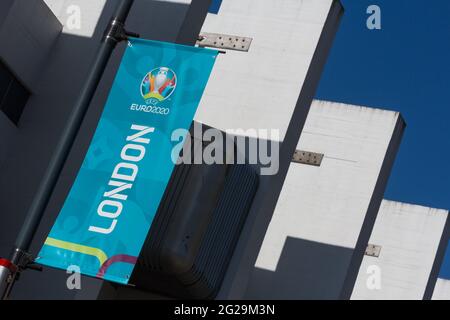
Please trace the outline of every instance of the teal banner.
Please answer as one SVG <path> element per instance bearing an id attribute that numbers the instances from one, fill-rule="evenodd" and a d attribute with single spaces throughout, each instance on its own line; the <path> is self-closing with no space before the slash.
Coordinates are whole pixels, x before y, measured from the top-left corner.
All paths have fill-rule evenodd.
<path id="1" fill-rule="evenodd" d="M 37 261 L 41 264 L 66 270 L 77 268 L 83 274 L 124 284 L 128 282 L 175 165 L 172 159 L 172 149 L 181 142 L 171 140 L 172 132 L 177 129 L 189 129 L 216 59 L 218 52 L 213 50 L 138 39 L 130 39 L 101 117 L 85 158 L 61 211 L 41 250 Z"/>

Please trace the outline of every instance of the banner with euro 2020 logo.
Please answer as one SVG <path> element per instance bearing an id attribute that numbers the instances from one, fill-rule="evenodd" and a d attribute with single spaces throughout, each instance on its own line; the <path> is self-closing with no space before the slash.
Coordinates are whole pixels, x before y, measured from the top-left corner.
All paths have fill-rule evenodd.
<path id="1" fill-rule="evenodd" d="M 206 85 L 218 53 L 214 50 L 138 39 L 130 39 L 101 117 L 82 165 L 59 214 L 41 250 L 37 261 L 41 264 L 66 270 L 70 266 L 77 266 L 82 274 L 124 284 L 128 282 L 174 167 L 171 155 L 175 143 L 171 139 L 172 132 L 177 129 L 189 129 Z"/>

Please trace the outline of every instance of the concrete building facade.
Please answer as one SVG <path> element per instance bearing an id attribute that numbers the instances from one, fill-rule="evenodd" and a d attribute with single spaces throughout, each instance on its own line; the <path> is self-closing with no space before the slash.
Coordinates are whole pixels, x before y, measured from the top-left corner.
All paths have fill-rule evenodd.
<path id="1" fill-rule="evenodd" d="M 297 3 L 280 3 L 275 0 L 248 0 L 244 1 L 230 0 L 223 2 L 218 13 L 207 14 L 210 0 L 172 0 L 168 1 L 136 0 L 127 22 L 127 29 L 141 33 L 142 38 L 194 45 L 200 32 L 229 33 L 253 38 L 249 52 L 229 52 L 220 58 L 195 120 L 223 129 L 250 128 L 278 129 L 283 133 L 276 143 L 283 141 L 278 175 L 261 179 L 261 186 L 229 269 L 221 297 L 238 298 L 244 295 L 247 278 L 252 269 L 275 203 L 304 122 L 343 11 L 339 1 L 325 0 L 308 0 Z M 31 17 L 26 15 L 35 5 L 33 18 L 46 26 L 31 25 L 29 32 L 32 36 L 12 37 L 8 41 L 31 42 L 42 33 L 44 40 L 40 42 L 42 59 L 24 58 L 31 66 L 26 68 L 30 75 L 15 66 L 13 56 L 8 63 L 7 53 L 0 55 L 14 73 L 26 83 L 31 83 L 35 86 L 16 126 L 7 123 L 1 127 L 1 169 L 3 176 L 0 182 L 2 213 L 2 225 L 8 226 L 0 236 L 0 256 L 7 256 L 52 154 L 54 146 L 77 96 L 110 18 L 118 0 L 72 1 L 48 0 L 1 1 L 9 9 L 1 22 L 3 26 L 10 20 L 27 22 Z M 49 204 L 31 249 L 33 254 L 38 251 L 61 206 L 81 163 L 101 112 L 126 44 L 121 43 L 115 51 L 109 62 Z M 33 298 L 33 289 L 46 284 L 48 288 L 40 298 L 96 298 L 101 281 L 84 278 L 85 288 L 79 292 L 68 292 L 65 283 L 67 274 L 47 268 L 43 273 L 24 273 L 13 294 L 12 298 Z M 221 87 L 232 96 L 241 97 L 230 104 L 226 94 L 217 94 Z M 285 80 L 279 77 L 289 70 L 295 70 L 294 75 Z M 272 81 L 263 75 L 275 73 L 280 80 Z M 247 87 L 245 96 L 233 81 L 242 82 L 241 88 Z M 269 105 L 275 102 L 278 106 L 276 114 Z M 232 73 L 224 70 L 238 66 Z M 18 3 L 29 9 L 17 9 Z M 4 33 L 11 32 L 13 27 L 8 27 Z M 79 14 L 80 21 L 73 20 Z"/>
<path id="2" fill-rule="evenodd" d="M 257 192 L 217 299 L 450 299 L 448 238 L 449 228 L 448 212 L 383 200 L 385 187 L 405 128 L 405 122 L 399 113 L 384 110 L 323 101 L 312 101 L 343 11 L 339 0 L 280 1 L 276 0 L 223 0 L 220 6 L 210 10 L 211 0 L 135 0 L 126 29 L 140 33 L 141 38 L 195 45 L 200 35 L 210 33 L 251 38 L 249 51 L 228 50 L 219 56 L 194 121 L 222 130 L 240 130 L 247 141 L 266 141 L 280 149 L 275 175 L 261 175 Z M 17 234 L 81 88 L 118 0 L 1 0 L 0 5 L 0 86 L 5 83 L 19 91 L 1 89 L 0 94 L 21 106 L 13 115 L 0 103 L 0 257 L 8 255 Z M 31 249 L 33 255 L 38 252 L 63 203 L 81 164 L 100 116 L 126 44 L 121 42 L 112 55 L 47 208 Z M 47 268 L 41 273 L 30 271 L 23 273 L 12 294 L 12 299 L 156 299 L 164 297 L 130 287 L 117 286 L 95 279 L 82 277 L 82 290 L 68 290 L 66 283 L 68 275 L 62 271 Z M 378 264 L 382 272 L 382 290 L 367 290 L 367 267 Z M 259 136 L 257 129 L 277 130 L 277 136 Z M 15 100 L 18 92 L 25 98 Z"/>
<path id="3" fill-rule="evenodd" d="M 246 296 L 251 299 L 269 298 L 278 299 L 338 299 L 347 294 L 346 286 L 353 286 L 356 270 L 351 264 L 360 265 L 354 261 L 361 259 L 379 207 L 384 189 L 405 125 L 404 121 L 398 113 L 394 112 L 322 101 L 314 101 L 296 149 L 324 155 L 320 165 L 291 163 L 284 185 L 258 257 Z"/>
<path id="4" fill-rule="evenodd" d="M 377 252 L 366 254 L 362 262 L 351 298 L 361 300 L 375 300 L 379 299 L 400 300 L 421 300 L 424 296 L 448 217 L 448 211 L 384 200 L 380 208 L 374 228 L 369 241 L 370 245 L 378 247 Z"/>

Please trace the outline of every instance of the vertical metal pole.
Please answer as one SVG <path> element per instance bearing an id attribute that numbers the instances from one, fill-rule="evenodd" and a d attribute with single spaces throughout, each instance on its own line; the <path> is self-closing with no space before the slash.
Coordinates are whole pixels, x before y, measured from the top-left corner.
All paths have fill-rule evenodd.
<path id="1" fill-rule="evenodd" d="M 128 15 L 134 0 L 121 0 L 117 7 L 112 20 L 106 31 L 100 47 L 94 60 L 91 67 L 84 86 L 74 107 L 65 126 L 43 178 L 30 206 L 23 224 L 15 242 L 15 248 L 12 253 L 9 262 L 12 266 L 17 267 L 19 273 L 21 268 L 26 267 L 26 263 L 30 262 L 28 251 L 32 240 L 42 218 L 44 212 L 62 169 L 67 158 L 91 101 L 105 69 L 108 61 L 116 45 L 122 39 L 117 37 L 119 35 L 125 36 L 123 28 L 124 23 Z M 12 268 L 6 268 L 3 266 L 0 270 L 0 298 L 6 298 L 16 278 L 16 272 L 11 272 Z M 8 283 L 5 285 L 5 278 Z"/>

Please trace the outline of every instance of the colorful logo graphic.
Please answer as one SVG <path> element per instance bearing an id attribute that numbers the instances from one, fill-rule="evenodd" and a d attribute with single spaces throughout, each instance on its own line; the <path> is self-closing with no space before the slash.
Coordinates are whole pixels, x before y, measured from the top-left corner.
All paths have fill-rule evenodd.
<path id="1" fill-rule="evenodd" d="M 146 103 L 154 105 L 165 100 L 169 98 L 175 90 L 177 83 L 177 79 L 176 75 L 172 69 L 165 67 L 160 67 L 154 69 L 147 74 L 144 78 L 141 85 L 141 96 L 145 99 Z"/>

